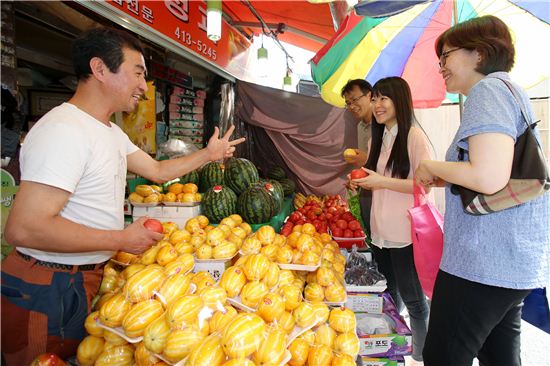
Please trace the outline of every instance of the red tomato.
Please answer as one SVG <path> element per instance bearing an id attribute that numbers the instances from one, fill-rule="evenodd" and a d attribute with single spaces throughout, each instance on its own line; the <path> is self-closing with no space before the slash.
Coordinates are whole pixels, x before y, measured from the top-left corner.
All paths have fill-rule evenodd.
<path id="1" fill-rule="evenodd" d="M 361 227 L 360 223 L 356 220 L 353 220 L 348 222 L 348 228 L 353 231 L 361 229 Z"/>
<path id="2" fill-rule="evenodd" d="M 326 220 L 329 221 L 333 218 L 333 214 L 327 212 L 325 215 Z"/>
<path id="3" fill-rule="evenodd" d="M 342 236 L 343 234 L 343 230 L 339 228 L 335 227 L 337 228 L 332 229 L 331 227 L 332 236 L 337 237 L 344 237 Z"/>
<path id="4" fill-rule="evenodd" d="M 333 215 L 337 214 L 338 211 L 336 207 L 329 207 L 327 211 L 327 213 L 329 213 Z"/>
<path id="5" fill-rule="evenodd" d="M 337 227 L 342 229 L 346 229 L 348 228 L 348 224 L 347 221 L 343 220 L 340 220 L 336 221 L 336 223 Z"/>
<path id="6" fill-rule="evenodd" d="M 287 227 L 283 227 L 281 230 L 280 234 L 286 237 L 287 236 L 289 236 L 292 232 L 292 227 L 288 226 Z"/>
<path id="7" fill-rule="evenodd" d="M 301 219 L 294 224 L 296 225 L 302 225 L 306 223 L 307 222 L 303 219 Z"/>
<path id="8" fill-rule="evenodd" d="M 361 229 L 357 230 L 355 230 L 353 234 L 353 237 L 364 237 L 365 235 L 364 231 Z"/>
<path id="9" fill-rule="evenodd" d="M 368 176 L 368 173 L 365 171 L 361 169 L 355 169 L 351 171 L 350 176 L 351 179 L 358 179 L 363 178 Z"/>
<path id="10" fill-rule="evenodd" d="M 353 231 L 349 229 L 345 229 L 343 232 L 343 237 L 346 238 L 350 238 L 354 237 L 354 235 Z"/>
<path id="11" fill-rule="evenodd" d="M 55 354 L 51 353 L 46 353 L 40 355 L 32 361 L 31 366 L 66 366 L 66 364 L 60 357 Z"/>
<path id="12" fill-rule="evenodd" d="M 143 223 L 144 227 L 152 231 L 154 231 L 162 234 L 163 232 L 163 228 L 161 222 L 155 219 L 148 219 Z"/>
<path id="13" fill-rule="evenodd" d="M 345 220 L 349 222 L 355 220 L 355 218 L 351 212 L 347 211 L 342 214 L 341 219 Z"/>
<path id="14" fill-rule="evenodd" d="M 293 223 L 298 222 L 296 221 L 300 220 L 301 216 L 300 212 L 294 211 L 289 217 L 289 221 L 291 221 Z"/>

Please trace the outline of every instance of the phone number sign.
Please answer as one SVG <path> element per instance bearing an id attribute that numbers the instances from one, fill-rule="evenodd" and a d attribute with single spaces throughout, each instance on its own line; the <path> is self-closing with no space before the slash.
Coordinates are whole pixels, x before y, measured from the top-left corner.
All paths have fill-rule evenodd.
<path id="1" fill-rule="evenodd" d="M 129 0 L 110 0 L 106 3 L 131 16 L 146 26 L 152 28 L 175 41 L 182 46 L 192 51 L 201 57 L 214 63 L 222 68 L 227 67 L 232 59 L 250 47 L 250 42 L 241 34 L 222 19 L 222 38 L 215 43 L 207 38 L 206 21 L 207 6 L 205 1 L 183 1 L 179 0 L 151 1 Z"/>

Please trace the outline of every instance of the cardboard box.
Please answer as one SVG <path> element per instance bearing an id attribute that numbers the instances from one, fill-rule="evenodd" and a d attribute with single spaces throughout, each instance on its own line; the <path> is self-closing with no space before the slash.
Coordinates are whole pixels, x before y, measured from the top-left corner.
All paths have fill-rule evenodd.
<path id="1" fill-rule="evenodd" d="M 357 313 L 360 312 L 381 314 L 383 312 L 384 296 L 380 293 L 351 292 L 347 292 L 347 300 L 344 306 Z"/>
<path id="2" fill-rule="evenodd" d="M 188 207 L 183 206 L 171 207 L 165 206 L 143 207 L 133 207 L 133 219 L 135 220 L 143 216 L 147 216 L 158 220 L 162 222 L 173 222 L 177 224 L 179 228 L 184 228 L 186 221 L 201 214 L 200 205 Z"/>
<path id="3" fill-rule="evenodd" d="M 360 349 L 359 353 L 361 356 L 378 357 L 390 357 L 410 355 L 412 352 L 412 333 L 399 313 L 388 295 L 384 300 L 384 312 L 381 314 L 356 313 L 357 327 L 357 334 L 360 340 Z M 371 334 L 376 333 L 365 327 L 367 318 L 380 323 L 384 322 L 391 328 L 391 332 L 387 333 Z"/>
<path id="4" fill-rule="evenodd" d="M 362 366 L 405 366 L 405 362 L 403 357 L 399 356 L 395 358 L 376 358 L 366 357 L 362 356 L 360 361 L 362 362 Z"/>

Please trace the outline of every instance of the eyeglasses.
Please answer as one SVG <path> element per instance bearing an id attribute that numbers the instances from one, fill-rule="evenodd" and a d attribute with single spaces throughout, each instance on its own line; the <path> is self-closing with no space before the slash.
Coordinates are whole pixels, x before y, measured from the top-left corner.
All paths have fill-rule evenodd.
<path id="1" fill-rule="evenodd" d="M 439 58 L 439 67 L 441 68 L 445 66 L 447 57 L 449 56 L 449 54 L 455 51 L 462 49 L 461 47 L 459 47 L 449 50 L 446 51 L 441 54 Z"/>
<path id="2" fill-rule="evenodd" d="M 359 99 L 367 95 L 363 94 L 362 94 L 358 96 L 350 99 L 350 100 L 345 102 L 345 107 L 349 109 L 350 108 L 357 103 Z"/>

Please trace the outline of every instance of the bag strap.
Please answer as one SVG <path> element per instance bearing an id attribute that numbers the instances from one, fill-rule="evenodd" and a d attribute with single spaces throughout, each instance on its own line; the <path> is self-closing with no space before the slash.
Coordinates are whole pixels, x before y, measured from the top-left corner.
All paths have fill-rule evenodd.
<path id="1" fill-rule="evenodd" d="M 512 94 L 517 103 L 519 107 L 524 120 L 527 126 L 527 130 L 532 131 L 533 125 L 536 126 L 539 121 L 532 122 L 530 117 L 529 119 L 526 111 L 525 106 L 520 97 L 518 93 L 511 83 L 507 80 L 498 77 L 490 76 L 493 78 L 500 80 L 505 84 Z M 458 161 L 464 161 L 464 149 L 459 148 Z M 538 140 L 539 139 L 534 139 L 542 152 L 542 148 Z"/>
<path id="2" fill-rule="evenodd" d="M 413 178 L 413 193 L 414 203 L 414 207 L 416 207 L 420 206 L 420 196 L 425 196 L 426 194 L 425 188 L 421 185 L 420 185 L 415 181 L 417 180 Z"/>

